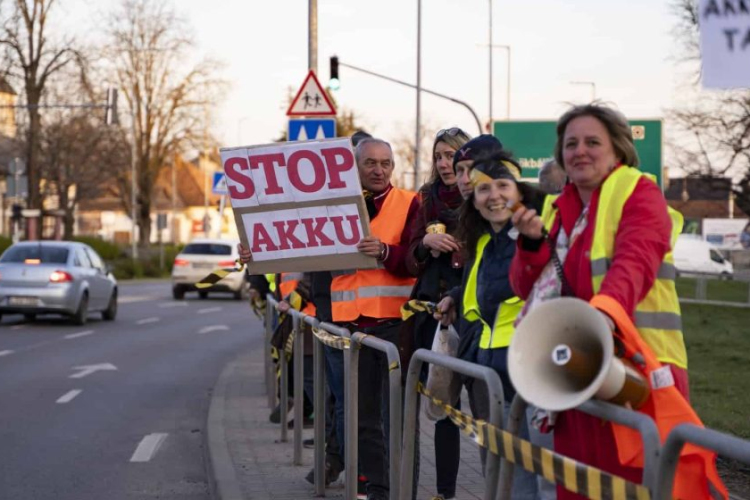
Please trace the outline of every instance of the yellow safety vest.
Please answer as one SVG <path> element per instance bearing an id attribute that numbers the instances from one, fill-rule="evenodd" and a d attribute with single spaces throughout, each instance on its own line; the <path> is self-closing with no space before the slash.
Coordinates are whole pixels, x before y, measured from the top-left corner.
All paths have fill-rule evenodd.
<path id="1" fill-rule="evenodd" d="M 643 339 L 652 349 L 659 360 L 687 369 L 687 356 L 682 331 L 681 313 L 674 280 L 676 275 L 671 249 L 664 257 L 653 286 L 646 296 L 636 307 L 634 317 L 636 326 Z M 590 252 L 590 260 L 593 290 L 594 295 L 598 293 L 606 273 L 610 267 L 614 253 L 614 243 L 624 206 L 643 175 L 652 180 L 652 176 L 647 175 L 632 167 L 622 166 L 614 171 L 605 181 L 601 188 L 595 221 L 594 235 Z M 681 213 L 669 208 L 669 215 L 672 222 L 671 242 L 672 247 L 682 229 L 683 219 Z M 544 227 L 550 231 L 557 213 L 557 208 L 543 212 Z"/>
<path id="2" fill-rule="evenodd" d="M 483 329 L 480 340 L 479 347 L 485 349 L 503 348 L 509 346 L 514 330 L 514 323 L 524 304 L 520 297 L 512 297 L 504 301 L 499 305 L 492 329 L 481 316 L 477 296 L 477 276 L 484 250 L 490 239 L 490 234 L 484 234 L 477 241 L 476 256 L 465 287 L 463 297 L 463 310 L 465 319 L 470 322 L 481 321 Z"/>
<path id="3" fill-rule="evenodd" d="M 265 276 L 266 279 L 269 284 L 269 287 L 271 292 L 275 292 L 277 287 L 276 286 L 275 274 L 273 273 L 266 273 Z"/>

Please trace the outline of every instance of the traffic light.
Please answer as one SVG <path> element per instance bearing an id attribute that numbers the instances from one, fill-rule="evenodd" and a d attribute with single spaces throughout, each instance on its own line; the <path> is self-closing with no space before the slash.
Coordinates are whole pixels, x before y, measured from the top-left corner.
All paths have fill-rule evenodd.
<path id="1" fill-rule="evenodd" d="M 13 204 L 12 207 L 11 215 L 11 219 L 14 221 L 18 221 L 22 219 L 22 212 L 23 208 L 22 205 L 18 204 Z"/>
<path id="2" fill-rule="evenodd" d="M 117 112 L 117 104 L 118 92 L 116 88 L 109 88 L 107 91 L 107 99 L 105 115 L 105 125 L 117 125 L 119 122 Z"/>
<path id="3" fill-rule="evenodd" d="M 333 90 L 337 90 L 340 88 L 339 73 L 339 64 L 338 57 L 334 55 L 335 56 L 330 57 L 330 77 L 328 87 Z"/>

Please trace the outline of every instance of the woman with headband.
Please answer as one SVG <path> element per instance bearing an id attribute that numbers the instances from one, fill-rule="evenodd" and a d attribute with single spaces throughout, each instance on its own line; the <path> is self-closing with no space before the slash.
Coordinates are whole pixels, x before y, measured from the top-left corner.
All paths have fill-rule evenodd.
<path id="1" fill-rule="evenodd" d="M 469 177 L 474 189 L 460 210 L 458 238 L 465 250 L 466 260 L 461 287 L 456 288 L 438 304 L 438 316 L 443 324 L 450 324 L 456 320 L 457 303 L 461 303 L 463 316 L 462 327 L 473 324 L 480 324 L 475 362 L 494 369 L 501 378 L 507 408 L 515 395 L 507 370 L 507 350 L 514 331 L 514 322 L 523 305 L 512 289 L 509 280 L 510 265 L 515 252 L 515 231 L 510 221 L 513 213 L 511 209 L 520 203 L 541 211 L 544 195 L 521 181 L 521 168 L 506 151 L 501 150 L 476 158 Z M 536 476 L 516 466 L 512 492 L 512 499 L 535 499 L 537 495 Z M 477 404 L 475 418 L 486 419 L 489 413 L 488 403 Z M 520 436 L 528 439 L 528 427 L 522 424 Z M 486 453 L 482 448 L 482 460 L 485 461 Z"/>

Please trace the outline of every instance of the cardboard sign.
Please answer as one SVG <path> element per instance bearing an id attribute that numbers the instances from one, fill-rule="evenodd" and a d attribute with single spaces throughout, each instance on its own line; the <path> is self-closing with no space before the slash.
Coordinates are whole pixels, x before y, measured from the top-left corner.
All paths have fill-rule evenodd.
<path id="1" fill-rule="evenodd" d="M 749 4 L 744 0 L 700 0 L 699 7 L 700 40 L 702 61 L 702 82 L 704 87 L 723 89 L 750 87 L 750 13 Z"/>
<path id="2" fill-rule="evenodd" d="M 349 138 L 317 141 L 292 142 L 246 147 L 221 149 L 221 155 L 228 191 L 242 243 L 253 252 L 253 261 L 249 266 L 251 274 L 278 272 L 303 272 L 377 267 L 377 261 L 358 252 L 356 246 L 362 238 L 370 234 L 369 221 L 363 197 L 356 163 Z"/>

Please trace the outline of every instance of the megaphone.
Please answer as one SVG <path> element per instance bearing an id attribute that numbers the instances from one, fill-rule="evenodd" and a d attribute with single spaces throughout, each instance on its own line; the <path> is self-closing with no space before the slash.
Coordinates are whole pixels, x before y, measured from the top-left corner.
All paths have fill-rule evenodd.
<path id="1" fill-rule="evenodd" d="M 564 297 L 551 300 L 537 306 L 520 322 L 512 338 L 508 353 L 509 374 L 514 387 L 524 400 L 542 409 L 560 411 L 574 408 L 593 397 L 623 405 L 628 402 L 636 409 L 643 405 L 648 398 L 650 390 L 644 376 L 628 361 L 615 356 L 613 334 L 603 315 L 586 302 L 576 298 Z"/>

